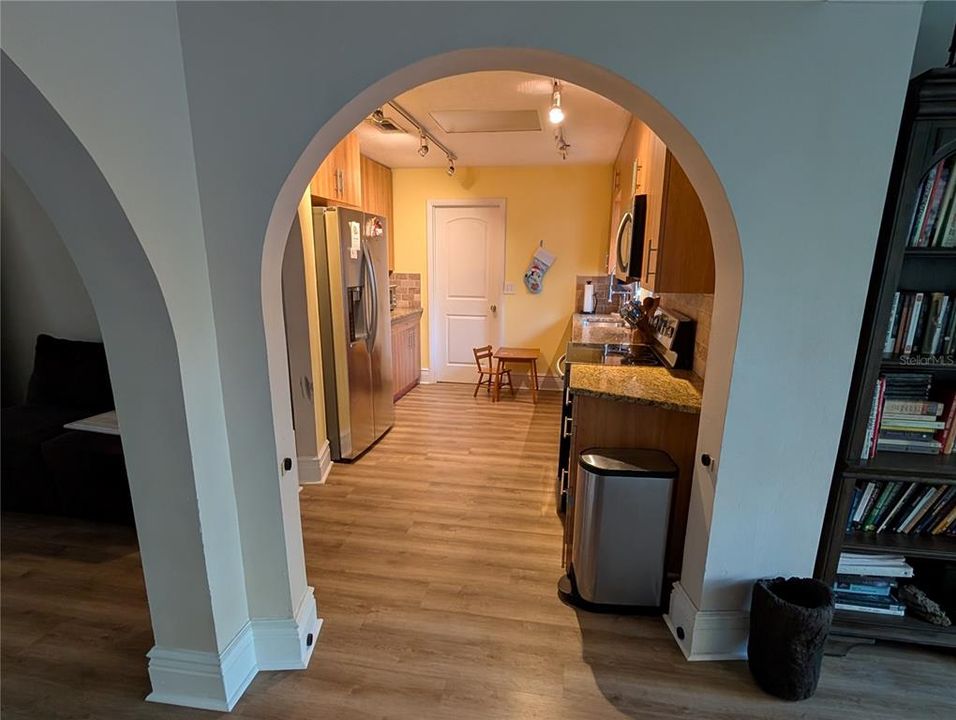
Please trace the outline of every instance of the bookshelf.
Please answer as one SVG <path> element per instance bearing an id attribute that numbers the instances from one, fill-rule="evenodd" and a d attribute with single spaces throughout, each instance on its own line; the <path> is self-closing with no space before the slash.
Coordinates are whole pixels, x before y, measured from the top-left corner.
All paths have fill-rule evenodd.
<path id="1" fill-rule="evenodd" d="M 923 188 L 945 169 L 956 184 L 956 69 L 942 67 L 912 80 L 907 98 L 878 241 L 839 452 L 821 537 L 816 576 L 829 584 L 834 581 L 841 552 L 901 555 L 917 570 L 912 582 L 932 596 L 956 622 L 956 536 L 932 532 L 933 525 L 920 531 L 893 532 L 903 526 L 892 522 L 879 533 L 852 521 L 857 512 L 861 488 L 911 487 L 914 495 L 956 486 L 956 454 L 922 454 L 887 451 L 878 420 L 874 424 L 875 407 L 889 407 L 873 401 L 881 378 L 891 377 L 896 384 L 918 383 L 921 376 L 928 376 L 932 392 L 956 390 L 956 343 L 945 353 L 942 339 L 936 343 L 930 334 L 934 316 L 942 326 L 944 315 L 933 316 L 933 309 L 923 331 L 924 342 L 905 353 L 906 336 L 898 343 L 890 341 L 900 332 L 901 308 L 908 295 L 911 308 L 918 292 L 935 302 L 943 294 L 956 303 L 956 248 L 946 242 L 945 221 L 940 221 L 938 233 L 928 226 L 925 243 L 917 226 L 928 192 Z M 956 648 L 956 626 L 942 627 L 907 614 L 903 617 L 837 610 L 832 633 L 843 636 Z M 926 432 L 927 444 L 937 436 Z"/>

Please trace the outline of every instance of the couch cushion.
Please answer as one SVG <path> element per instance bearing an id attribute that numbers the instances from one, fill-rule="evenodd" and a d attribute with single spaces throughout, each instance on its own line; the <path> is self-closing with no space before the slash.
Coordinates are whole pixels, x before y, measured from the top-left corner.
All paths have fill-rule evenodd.
<path id="1" fill-rule="evenodd" d="M 27 403 L 82 409 L 86 416 L 109 410 L 114 407 L 105 350 L 102 343 L 77 341 L 54 338 L 41 333 L 37 338 L 33 373 L 28 388 Z"/>

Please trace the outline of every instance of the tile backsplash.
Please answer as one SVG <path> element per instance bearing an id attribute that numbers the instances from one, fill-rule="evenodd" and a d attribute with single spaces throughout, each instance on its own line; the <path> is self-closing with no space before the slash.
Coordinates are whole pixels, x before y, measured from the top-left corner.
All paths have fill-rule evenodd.
<path id="1" fill-rule="evenodd" d="M 583 311 L 584 288 L 587 281 L 591 281 L 594 287 L 595 307 L 595 314 L 605 314 L 619 311 L 620 298 L 616 296 L 612 302 L 608 302 L 609 279 L 608 275 L 590 276 L 580 275 L 576 277 L 575 300 L 575 312 L 579 313 Z"/>
<path id="2" fill-rule="evenodd" d="M 713 307 L 713 294 L 661 293 L 661 307 L 674 310 L 687 316 L 696 321 L 695 346 L 693 368 L 694 372 L 704 378 L 705 374 Z"/>
<path id="3" fill-rule="evenodd" d="M 393 286 L 398 308 L 404 309 L 421 307 L 421 275 L 418 273 L 396 273 L 391 274 L 389 280 L 390 286 Z"/>

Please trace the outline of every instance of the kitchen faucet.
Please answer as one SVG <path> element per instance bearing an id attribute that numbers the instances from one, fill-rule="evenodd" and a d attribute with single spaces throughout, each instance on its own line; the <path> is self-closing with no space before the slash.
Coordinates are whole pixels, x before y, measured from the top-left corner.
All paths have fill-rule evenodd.
<path id="1" fill-rule="evenodd" d="M 612 272 L 609 277 L 608 303 L 613 302 L 615 297 L 620 297 L 619 306 L 630 301 L 633 294 L 633 290 L 631 285 L 623 285 L 619 288 L 615 287 L 615 277 Z"/>

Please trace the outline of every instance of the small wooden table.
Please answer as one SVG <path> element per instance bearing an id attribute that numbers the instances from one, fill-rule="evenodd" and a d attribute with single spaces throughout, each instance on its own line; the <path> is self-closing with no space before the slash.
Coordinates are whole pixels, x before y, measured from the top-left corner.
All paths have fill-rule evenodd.
<path id="1" fill-rule="evenodd" d="M 500 371 L 508 364 L 529 364 L 530 383 L 533 401 L 537 402 L 538 383 L 536 365 L 540 352 L 538 348 L 527 348 L 501 347 L 494 353 L 497 363 L 498 374 L 496 378 L 495 395 L 495 402 L 500 399 L 501 376 Z"/>

